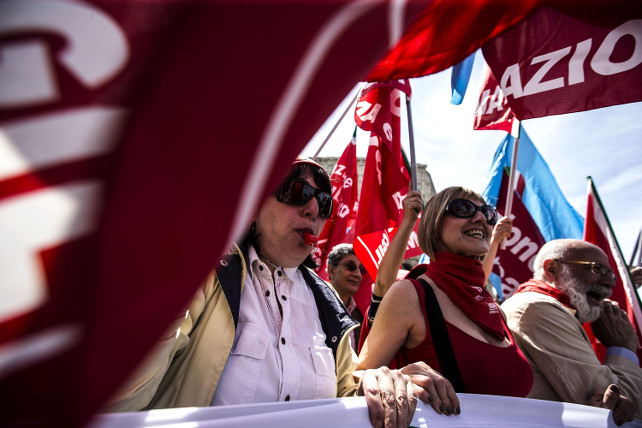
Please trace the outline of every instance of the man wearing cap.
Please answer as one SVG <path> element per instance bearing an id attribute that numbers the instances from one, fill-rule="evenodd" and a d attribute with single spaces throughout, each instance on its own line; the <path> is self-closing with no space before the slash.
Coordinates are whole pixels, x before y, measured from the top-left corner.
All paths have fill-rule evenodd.
<path id="1" fill-rule="evenodd" d="M 366 396 L 371 421 L 374 426 L 407 426 L 412 419 L 418 396 L 428 402 L 428 394 L 423 388 L 429 381 L 421 365 L 408 366 L 401 371 L 382 368 L 355 374 L 356 356 L 350 345 L 350 332 L 358 326 L 329 286 L 305 266 L 316 240 L 332 211 L 331 185 L 327 173 L 314 161 L 298 159 L 275 192 L 264 202 L 244 241 L 222 260 L 199 289 L 186 314 L 168 334 L 129 383 L 114 399 L 110 409 L 119 411 L 158 408 L 242 404 L 350 396 L 358 393 Z"/>
<path id="2" fill-rule="evenodd" d="M 609 259 L 599 247 L 581 240 L 562 239 L 548 242 L 540 250 L 534 261 L 534 279 L 522 284 L 515 293 L 502 304 L 511 331 L 517 343 L 533 368 L 534 382 L 528 397 L 590 405 L 612 409 L 615 422 L 619 425 L 636 417 L 642 417 L 642 373 L 636 353 L 638 346 L 637 336 L 625 313 L 615 303 L 608 300 L 615 285 L 615 275 L 609 266 Z M 604 364 L 600 363 L 582 326 L 585 322 L 590 322 L 595 336 L 608 348 Z"/>

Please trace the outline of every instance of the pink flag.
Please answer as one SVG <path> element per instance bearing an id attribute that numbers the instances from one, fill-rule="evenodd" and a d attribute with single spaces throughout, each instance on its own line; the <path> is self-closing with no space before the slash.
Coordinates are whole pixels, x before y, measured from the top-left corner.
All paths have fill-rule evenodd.
<path id="1" fill-rule="evenodd" d="M 626 16 L 615 10 L 589 23 L 546 7 L 540 8 L 523 22 L 501 34 L 483 47 L 484 56 L 494 73 L 508 102 L 516 117 L 521 120 L 539 117 L 589 110 L 614 105 L 642 101 L 642 7 L 638 7 Z"/>
<path id="2" fill-rule="evenodd" d="M 511 110 L 501 89 L 488 65 L 485 62 L 481 78 L 483 84 L 478 103 L 474 116 L 474 122 L 473 129 L 480 130 L 503 130 L 510 133 L 515 117 Z"/>
<path id="3" fill-rule="evenodd" d="M 227 247 L 245 231 L 263 197 L 273 189 L 298 154 L 342 98 L 385 52 L 389 9 L 385 3 L 311 2 L 93 0 L 89 1 L 0 2 L 1 51 L 0 98 L 0 394 L 2 400 L 0 426 L 82 426 L 105 403 L 179 313 Z M 411 20 L 417 7 L 408 9 L 403 22 Z"/>
<path id="4" fill-rule="evenodd" d="M 585 223 L 584 240 L 598 246 L 607 254 L 611 267 L 617 275 L 617 282 L 610 299 L 618 302 L 620 308 L 624 310 L 637 332 L 639 343 L 642 343 L 642 314 L 640 300 L 632 280 L 607 216 L 591 177 L 588 181 L 588 194 L 587 211 Z M 599 343 L 593 343 L 597 354 L 603 358 L 605 354 L 605 347 Z M 642 347 L 639 346 L 637 350 L 638 357 L 642 360 Z M 590 326 L 585 324 L 585 329 L 590 330 Z"/>
<path id="5" fill-rule="evenodd" d="M 347 233 L 352 227 L 356 218 L 358 207 L 358 177 L 356 147 L 356 128 L 355 133 L 339 159 L 330 177 L 332 185 L 332 194 L 334 205 L 332 216 L 326 223 L 319 237 L 318 245 L 312 253 L 319 265 L 317 272 L 323 279 L 328 280 L 326 268 L 328 254 L 335 245 L 342 243 L 352 243 L 354 233 Z"/>

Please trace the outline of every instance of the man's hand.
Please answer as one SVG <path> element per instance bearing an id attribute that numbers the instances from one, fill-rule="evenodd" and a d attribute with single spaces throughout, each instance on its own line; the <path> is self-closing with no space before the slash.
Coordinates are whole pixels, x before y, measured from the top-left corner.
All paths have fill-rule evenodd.
<path id="1" fill-rule="evenodd" d="M 637 286 L 642 285 L 642 266 L 636 266 L 638 267 L 629 266 L 629 271 L 633 280 L 633 281 Z"/>
<path id="2" fill-rule="evenodd" d="M 417 362 L 408 365 L 401 369 L 401 372 L 411 377 L 413 383 L 418 386 L 418 393 L 421 400 L 431 405 L 437 413 L 449 415 L 461 413 L 460 404 L 459 400 L 454 389 L 449 381 L 439 373 L 423 362 Z"/>
<path id="3" fill-rule="evenodd" d="M 636 353 L 638 345 L 638 340 L 633 326 L 630 322 L 625 312 L 619 308 L 617 303 L 606 298 L 602 305 L 602 311 L 600 317 L 591 324 L 592 330 L 596 338 L 607 347 L 617 346 L 627 348 Z"/>
<path id="4" fill-rule="evenodd" d="M 622 395 L 619 387 L 612 383 L 605 391 L 595 390 L 594 393 L 589 402 L 590 405 L 603 408 L 610 409 L 613 411 L 613 418 L 616 424 L 619 426 L 626 422 L 630 422 L 634 419 L 636 408 L 635 404 Z"/>
<path id="5" fill-rule="evenodd" d="M 364 395 L 368 406 L 371 424 L 376 428 L 383 427 L 408 427 L 412 421 L 417 403 L 417 395 L 413 384 L 409 376 L 403 374 L 398 370 L 391 370 L 385 366 L 380 368 L 367 370 L 363 373 L 359 387 L 359 395 Z"/>

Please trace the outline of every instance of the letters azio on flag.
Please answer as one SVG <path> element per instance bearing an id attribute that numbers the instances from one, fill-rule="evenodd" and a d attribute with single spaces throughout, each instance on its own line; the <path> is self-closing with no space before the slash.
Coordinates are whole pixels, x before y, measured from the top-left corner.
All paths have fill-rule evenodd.
<path id="1" fill-rule="evenodd" d="M 484 68 L 482 72 L 481 81 L 483 84 L 477 107 L 474 114 L 474 120 L 473 129 L 480 130 L 503 130 L 510 133 L 515 118 L 498 83 L 488 65 L 484 63 Z"/>
<path id="2" fill-rule="evenodd" d="M 0 313 L 0 426 L 82 426 L 103 406 L 183 308 L 232 241 L 244 233 L 262 199 L 272 191 L 294 159 L 356 81 L 360 81 L 388 47 L 389 8 L 385 3 L 210 1 L 49 1 L 0 1 Z M 399 18 L 407 23 L 420 11 L 414 3 Z M 258 94 L 256 80 L 264 82 Z"/>
<path id="3" fill-rule="evenodd" d="M 611 14 L 605 16 L 605 22 L 585 22 L 549 8 L 541 7 L 527 19 L 498 36 L 483 47 L 483 53 L 516 117 L 521 120 L 552 115 L 582 111 L 642 100 L 642 10 L 638 3 L 637 13 L 620 19 L 613 19 Z"/>
<path id="4" fill-rule="evenodd" d="M 521 200 L 521 194 L 525 187 L 524 178 L 517 172 L 511 216 L 513 223 L 511 236 L 506 241 L 506 248 L 498 250 L 492 271 L 501 279 L 501 297 L 505 299 L 511 296 L 522 283 L 531 279 L 534 271 L 533 263 L 538 251 L 545 242 L 538 228 Z M 509 177 L 505 169 L 503 176 L 497 209 L 500 214 L 505 213 L 506 197 Z"/>
<path id="5" fill-rule="evenodd" d="M 319 237 L 318 245 L 314 250 L 312 254 L 319 266 L 315 271 L 325 280 L 329 280 L 326 268 L 328 255 L 334 246 L 341 243 L 352 243 L 354 236 L 353 226 L 358 208 L 358 177 L 356 147 L 356 128 L 355 133 L 339 159 L 330 177 L 332 185 L 332 194 L 334 205 L 332 215 L 325 225 Z"/>

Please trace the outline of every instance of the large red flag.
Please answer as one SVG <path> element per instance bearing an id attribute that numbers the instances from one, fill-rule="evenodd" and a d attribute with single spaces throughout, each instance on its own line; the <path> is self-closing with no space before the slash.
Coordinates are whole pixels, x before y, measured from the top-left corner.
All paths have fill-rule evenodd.
<path id="1" fill-rule="evenodd" d="M 473 129 L 480 130 L 503 130 L 507 132 L 511 132 L 512 127 L 515 116 L 510 108 L 502 91 L 489 66 L 485 62 L 481 77 L 482 87 L 477 107 L 474 114 L 474 120 Z"/>
<path id="2" fill-rule="evenodd" d="M 332 215 L 325 225 L 319 237 L 318 245 L 312 253 L 319 264 L 317 272 L 323 279 L 328 280 L 326 268 L 328 254 L 335 245 L 342 243 L 353 243 L 354 232 L 348 233 L 355 221 L 358 208 L 358 176 L 356 146 L 356 128 L 355 133 L 339 159 L 330 177 L 332 185 L 332 194 L 334 206 Z"/>
<path id="3" fill-rule="evenodd" d="M 642 101 L 642 3 L 638 3 L 637 10 L 626 16 L 615 12 L 593 23 L 585 22 L 544 6 L 521 23 L 501 34 L 483 47 L 484 56 L 494 73 L 508 102 L 516 117 L 521 120 L 539 117 L 594 109 L 614 105 Z"/>
<path id="4" fill-rule="evenodd" d="M 588 196 L 584 235 L 584 240 L 595 244 L 605 252 L 609 259 L 610 265 L 617 275 L 617 282 L 610 299 L 618 302 L 620 308 L 624 310 L 636 330 L 640 344 L 642 344 L 642 315 L 640 299 L 635 287 L 605 211 L 593 182 L 589 176 L 588 181 Z M 593 343 L 597 354 L 603 358 L 605 354 L 604 346 L 599 343 Z M 642 345 L 637 348 L 638 356 L 642 362 Z M 585 328 L 590 331 L 588 323 Z"/>
<path id="5" fill-rule="evenodd" d="M 400 113 L 403 94 L 410 95 L 410 86 L 408 80 L 370 84 L 365 87 L 356 107 L 355 118 L 357 125 L 371 134 L 362 183 L 357 217 L 355 225 L 355 252 L 366 268 L 371 278 L 376 278 L 378 263 L 385 252 L 390 241 L 388 230 L 398 225 L 403 215 L 402 201 L 408 191 L 410 179 L 404 160 L 400 140 Z M 363 314 L 370 301 L 370 289 L 362 285 L 354 298 Z M 362 235 L 370 235 L 369 239 L 362 239 Z"/>
<path id="6" fill-rule="evenodd" d="M 0 248 L 0 426 L 81 426 L 99 409 L 181 310 L 227 246 L 245 230 L 261 200 L 281 178 L 296 155 L 355 83 L 363 78 L 388 47 L 388 5 L 374 2 L 162 1 L 49 1 L 0 1 Z M 416 2 L 406 9 L 405 22 L 418 12 Z"/>
<path id="7" fill-rule="evenodd" d="M 576 0 L 523 0 L 519 1 L 503 0 L 433 0 L 420 15 L 399 42 L 369 74 L 366 81 L 387 81 L 395 79 L 423 76 L 441 71 L 459 62 L 497 36 L 529 16 L 541 6 L 547 6 L 579 20 L 598 25 L 610 25 L 641 17 L 642 6 L 639 0 L 583 0 L 580 5 Z M 501 76 L 491 64 L 496 76 Z M 524 33 L 526 39 L 531 35 Z"/>

